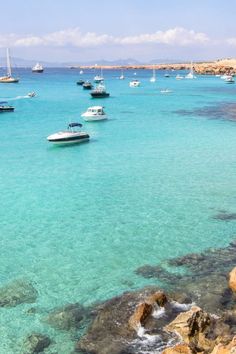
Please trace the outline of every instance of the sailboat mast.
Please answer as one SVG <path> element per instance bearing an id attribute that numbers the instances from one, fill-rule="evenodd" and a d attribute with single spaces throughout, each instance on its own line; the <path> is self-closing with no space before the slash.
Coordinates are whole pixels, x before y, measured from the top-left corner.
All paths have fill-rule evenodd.
<path id="1" fill-rule="evenodd" d="M 12 74 L 11 69 L 10 55 L 9 48 L 7 48 L 7 76 L 11 77 Z"/>

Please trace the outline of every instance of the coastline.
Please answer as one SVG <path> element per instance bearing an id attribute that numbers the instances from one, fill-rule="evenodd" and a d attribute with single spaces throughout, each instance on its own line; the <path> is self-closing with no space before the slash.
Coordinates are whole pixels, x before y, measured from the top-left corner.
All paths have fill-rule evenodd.
<path id="1" fill-rule="evenodd" d="M 189 70 L 191 67 L 191 63 L 180 63 L 168 64 L 162 63 L 164 64 L 155 64 L 123 65 L 89 65 L 71 66 L 70 69 L 84 69 L 82 70 L 91 69 L 95 69 L 102 68 L 106 70 L 122 70 L 120 69 L 129 70 L 137 70 L 142 69 L 151 70 L 154 68 L 157 70 Z M 194 71 L 198 74 L 207 75 L 213 75 L 236 72 L 236 59 L 223 59 L 221 60 L 212 61 L 206 62 L 194 62 L 193 65 Z"/>

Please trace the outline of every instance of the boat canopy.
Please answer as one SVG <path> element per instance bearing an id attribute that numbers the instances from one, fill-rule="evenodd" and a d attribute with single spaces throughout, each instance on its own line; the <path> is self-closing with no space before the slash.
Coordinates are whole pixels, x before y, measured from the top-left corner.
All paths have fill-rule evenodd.
<path id="1" fill-rule="evenodd" d="M 1 101 L 0 104 L 7 104 L 9 102 L 5 101 Z"/>
<path id="2" fill-rule="evenodd" d="M 75 126 L 82 127 L 82 124 L 80 123 L 75 123 L 77 122 L 68 124 L 68 128 L 77 127 Z"/>

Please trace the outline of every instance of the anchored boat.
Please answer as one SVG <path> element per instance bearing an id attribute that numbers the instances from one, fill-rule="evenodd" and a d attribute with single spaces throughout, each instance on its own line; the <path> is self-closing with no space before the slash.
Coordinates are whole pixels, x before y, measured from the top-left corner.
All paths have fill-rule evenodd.
<path id="1" fill-rule="evenodd" d="M 51 135 L 47 137 L 47 140 L 52 143 L 57 145 L 66 144 L 71 144 L 84 142 L 89 140 L 90 138 L 89 134 L 85 132 L 75 129 L 82 126 L 82 124 L 78 123 L 70 123 L 68 126 L 66 131 L 62 131 Z"/>

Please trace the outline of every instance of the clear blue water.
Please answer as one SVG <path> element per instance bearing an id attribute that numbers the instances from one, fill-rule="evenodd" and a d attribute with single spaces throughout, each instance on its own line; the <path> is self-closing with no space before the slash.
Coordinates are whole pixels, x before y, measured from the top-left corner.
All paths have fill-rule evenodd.
<path id="1" fill-rule="evenodd" d="M 175 72 L 171 78 L 164 78 L 162 71 L 157 73 L 158 79 L 156 83 L 149 83 L 151 71 L 137 71 L 137 77 L 143 82 L 140 88 L 130 88 L 128 82 L 133 76 L 133 71 L 125 72 L 126 80 L 117 80 L 121 72 L 105 71 L 106 86 L 111 95 L 109 99 L 91 100 L 89 93 L 75 84 L 79 77 L 79 71 L 67 69 L 48 69 L 42 74 L 32 74 L 28 68 L 19 72 L 21 79 L 19 84 L 0 86 L 0 101 L 7 98 L 15 107 L 15 112 L 0 114 L 1 143 L 0 176 L 1 201 L 0 206 L 1 234 L 0 281 L 2 285 L 17 278 L 31 280 L 39 293 L 36 304 L 23 304 L 13 308 L 2 308 L 0 317 L 1 333 L 0 353 L 18 353 L 21 340 L 33 331 L 48 333 L 56 340 L 53 348 L 60 354 L 69 353 L 73 345 L 67 333 L 55 331 L 42 321 L 48 311 L 57 306 L 77 302 L 87 305 L 154 282 L 133 274 L 136 268 L 145 264 L 155 264 L 163 262 L 167 259 L 191 252 L 199 252 L 209 247 L 223 247 L 235 236 L 235 222 L 222 222 L 212 218 L 220 209 L 235 213 L 236 169 L 236 123 L 195 114 L 177 114 L 177 110 L 191 110 L 236 101 L 236 85 L 226 85 L 219 78 L 204 76 L 194 80 L 175 80 Z M 51 146 L 46 140 L 47 136 L 65 128 L 69 121 L 81 121 L 80 114 L 93 104 L 103 104 L 109 117 L 108 121 L 84 123 L 84 129 L 92 136 L 89 143 L 64 147 Z M 34 90 L 38 97 L 30 99 L 16 97 L 25 95 Z M 37 308 L 37 314 L 29 316 L 26 311 L 33 306 Z M 167 88 L 174 91 L 169 94 L 161 94 L 160 90 Z M 92 78 L 95 72 L 85 72 L 83 77 Z"/>

